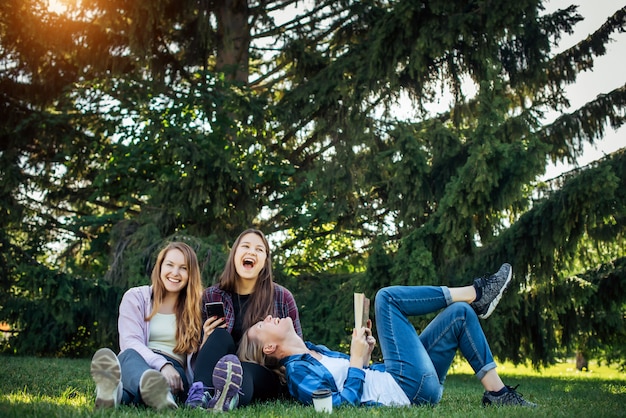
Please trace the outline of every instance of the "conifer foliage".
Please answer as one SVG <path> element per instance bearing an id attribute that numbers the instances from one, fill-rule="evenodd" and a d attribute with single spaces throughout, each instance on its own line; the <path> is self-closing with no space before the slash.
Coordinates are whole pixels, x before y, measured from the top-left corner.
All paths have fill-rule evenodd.
<path id="1" fill-rule="evenodd" d="M 577 350 L 624 364 L 626 357 L 626 284 L 624 257 L 626 156 L 624 150 L 551 182 L 539 182 L 549 160 L 575 162 L 586 144 L 601 139 L 606 130 L 624 125 L 626 86 L 617 87 L 567 114 L 564 87 L 606 53 L 606 45 L 626 27 L 626 8 L 620 8 L 586 39 L 559 54 L 553 52 L 561 37 L 583 19 L 575 6 L 547 14 L 540 0 L 319 1 L 165 0 L 156 2 L 7 0 L 0 3 L 0 211 L 0 317 L 14 332 L 2 343 L 5 350 L 21 354 L 84 355 L 97 346 L 115 344 L 115 306 L 126 287 L 148 282 L 146 272 L 160 243 L 169 239 L 190 239 L 203 261 L 206 285 L 218 275 L 226 248 L 240 231 L 252 225 L 275 237 L 274 255 L 278 279 L 291 288 L 300 304 L 306 336 L 334 345 L 345 340 L 350 308 L 319 299 L 320 292 L 350 294 L 357 290 L 372 295 L 378 287 L 393 284 L 466 284 L 478 273 L 495 271 L 503 260 L 514 265 L 515 285 L 485 327 L 497 357 L 543 365 Z M 453 93 L 453 104 L 439 114 L 430 110 L 445 89 Z M 542 122 L 546 111 L 561 112 L 553 123 Z M 336 326 L 314 320 L 324 313 Z"/>

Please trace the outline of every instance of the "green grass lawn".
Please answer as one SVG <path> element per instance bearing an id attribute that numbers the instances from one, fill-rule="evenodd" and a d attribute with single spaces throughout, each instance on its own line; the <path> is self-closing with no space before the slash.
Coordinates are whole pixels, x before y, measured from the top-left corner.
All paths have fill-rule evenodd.
<path id="1" fill-rule="evenodd" d="M 626 417 L 626 374 L 605 366 L 599 366 L 592 362 L 590 372 L 578 372 L 572 363 L 563 363 L 538 372 L 526 367 L 516 367 L 506 364 L 499 366 L 498 370 L 506 384 L 515 386 L 520 383 L 519 391 L 529 400 L 539 404 L 538 409 L 528 410 L 516 407 L 498 408 L 485 408 L 481 406 L 482 387 L 471 374 L 469 367 L 463 365 L 452 370 L 447 380 L 443 398 L 438 407 L 384 408 L 364 408 L 345 407 L 334 410 L 333 415 L 344 417 L 362 417 L 364 412 L 369 416 L 402 417 L 422 416 L 427 417 L 575 417 L 595 418 L 614 417 Z M 175 411 L 157 412 L 149 409 L 123 406 L 115 410 L 93 411 L 95 387 L 89 373 L 89 359 L 46 359 L 27 357 L 0 356 L 3 367 L 0 372 L 0 417 L 47 417 L 104 416 L 127 417 L 171 416 L 186 417 L 206 416 L 207 411 L 180 409 Z M 259 416 L 268 417 L 323 417 L 312 409 L 293 402 L 276 402 L 240 408 L 230 414 L 235 417 Z"/>

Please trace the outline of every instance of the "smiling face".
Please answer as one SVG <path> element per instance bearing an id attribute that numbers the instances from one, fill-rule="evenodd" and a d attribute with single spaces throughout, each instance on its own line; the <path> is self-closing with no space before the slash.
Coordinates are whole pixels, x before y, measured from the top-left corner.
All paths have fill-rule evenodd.
<path id="1" fill-rule="evenodd" d="M 182 251 L 175 249 L 169 249 L 165 255 L 162 262 L 160 272 L 160 279 L 165 289 L 169 293 L 179 293 L 186 287 L 189 279 L 189 267 Z"/>
<path id="2" fill-rule="evenodd" d="M 248 337 L 262 346 L 266 354 L 272 354 L 267 352 L 267 347 L 274 347 L 281 342 L 286 340 L 290 336 L 295 333 L 292 318 L 288 317 L 284 318 L 279 318 L 269 315 L 262 321 L 260 321 L 253 325 L 248 331 Z"/>
<path id="3" fill-rule="evenodd" d="M 267 259 L 267 249 L 262 238 L 258 235 L 254 233 L 249 233 L 242 236 L 235 251 L 233 260 L 237 274 L 244 280 L 256 280 L 264 267 Z"/>

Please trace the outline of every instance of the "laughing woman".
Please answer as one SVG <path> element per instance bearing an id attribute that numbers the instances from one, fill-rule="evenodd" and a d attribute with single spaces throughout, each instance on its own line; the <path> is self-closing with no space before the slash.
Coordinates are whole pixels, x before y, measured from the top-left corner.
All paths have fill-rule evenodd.
<path id="1" fill-rule="evenodd" d="M 226 386 L 232 391 L 226 397 L 231 406 L 225 406 L 225 410 L 238 405 L 246 405 L 256 401 L 261 401 L 280 397 L 285 389 L 281 384 L 275 373 L 264 367 L 254 363 L 242 362 L 243 378 L 236 374 L 231 376 L 225 369 L 220 376 L 219 370 L 221 366 L 218 362 L 222 356 L 236 353 L 241 338 L 244 332 L 253 324 L 269 315 L 281 318 L 290 317 L 293 322 L 296 334 L 302 336 L 298 310 L 294 298 L 289 290 L 273 282 L 270 248 L 267 239 L 261 231 L 254 229 L 247 229 L 241 233 L 232 246 L 226 265 L 218 283 L 206 289 L 203 296 L 203 303 L 220 302 L 224 303 L 224 317 L 210 316 L 203 310 L 204 331 L 203 344 L 194 366 L 195 383 L 191 387 L 187 404 L 193 407 L 206 407 L 207 400 L 214 396 L 213 386 L 224 385 L 222 376 L 227 376 Z"/>

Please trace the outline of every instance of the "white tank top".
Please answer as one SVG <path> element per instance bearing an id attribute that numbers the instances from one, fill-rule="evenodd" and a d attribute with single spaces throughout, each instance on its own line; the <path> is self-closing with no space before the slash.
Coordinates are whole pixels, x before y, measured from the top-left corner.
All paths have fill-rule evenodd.
<path id="1" fill-rule="evenodd" d="M 156 313 L 154 317 L 150 320 L 150 324 L 148 340 L 148 348 L 165 354 L 179 361 L 183 367 L 186 366 L 185 357 L 174 353 L 173 350 L 176 345 L 176 314 L 164 314 Z"/>

